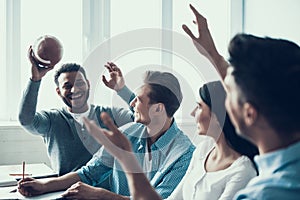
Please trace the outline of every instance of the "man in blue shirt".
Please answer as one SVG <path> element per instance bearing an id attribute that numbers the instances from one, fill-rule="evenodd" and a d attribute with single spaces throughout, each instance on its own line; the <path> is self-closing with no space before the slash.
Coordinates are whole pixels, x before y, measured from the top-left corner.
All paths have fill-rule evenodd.
<path id="1" fill-rule="evenodd" d="M 179 107 L 182 100 L 182 94 L 178 80 L 171 73 L 154 71 L 147 72 L 144 80 L 144 84 L 139 90 L 135 97 L 126 87 L 121 86 L 117 93 L 127 93 L 127 95 L 119 94 L 128 100 L 134 97 L 130 104 L 134 109 L 135 121 L 136 123 L 128 125 L 123 131 L 131 142 L 137 159 L 143 167 L 144 171 L 152 185 L 163 198 L 167 198 L 179 183 L 187 170 L 194 148 L 191 142 L 188 138 L 177 126 L 173 116 Z M 20 191 L 25 196 L 41 194 L 52 191 L 61 190 L 69 188 L 64 195 L 65 197 L 78 199 L 83 198 L 89 199 L 93 198 L 110 199 L 129 199 L 129 191 L 126 177 L 119 163 L 109 154 L 103 149 L 101 149 L 88 164 L 77 171 L 64 175 L 64 176 L 43 181 L 26 179 L 19 185 Z M 100 183 L 110 175 L 112 175 L 110 191 L 101 188 L 91 187 Z M 118 73 L 119 69 L 112 63 L 108 63 L 108 67 L 111 73 Z M 107 84 L 110 82 L 103 81 Z"/>
<path id="2" fill-rule="evenodd" d="M 235 199 L 300 199 L 300 116 L 300 95 L 299 91 L 300 81 L 300 47 L 296 44 L 287 40 L 267 38 L 262 38 L 251 35 L 241 34 L 236 35 L 231 41 L 229 45 L 230 64 L 227 63 L 221 55 L 217 52 L 208 28 L 205 18 L 199 14 L 195 8 L 191 6 L 197 20 L 199 33 L 199 37 L 194 36 L 188 27 L 184 25 L 183 28 L 186 32 L 193 40 L 200 53 L 209 58 L 217 69 L 221 75 L 227 88 L 227 95 L 226 106 L 229 114 L 238 132 L 244 137 L 256 144 L 260 153 L 255 159 L 259 172 L 259 176 L 252 179 L 247 186 L 247 187 L 236 194 Z"/>

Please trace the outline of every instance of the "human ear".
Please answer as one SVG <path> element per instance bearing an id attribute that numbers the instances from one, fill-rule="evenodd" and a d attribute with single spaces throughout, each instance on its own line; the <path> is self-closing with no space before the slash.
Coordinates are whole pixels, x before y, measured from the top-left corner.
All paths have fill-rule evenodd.
<path id="1" fill-rule="evenodd" d="M 89 80 L 85 80 L 87 81 L 88 88 L 90 89 L 90 84 Z"/>
<path id="2" fill-rule="evenodd" d="M 164 104 L 160 103 L 159 102 L 156 106 L 155 111 L 158 112 L 162 112 L 164 109 Z"/>
<path id="3" fill-rule="evenodd" d="M 256 108 L 252 105 L 249 103 L 247 102 L 243 104 L 243 115 L 245 123 L 248 126 L 252 126 L 255 122 L 257 119 L 257 114 L 258 116 Z"/>
<path id="4" fill-rule="evenodd" d="M 59 96 L 61 96 L 61 93 L 59 87 L 58 88 L 57 86 L 56 91 Z"/>

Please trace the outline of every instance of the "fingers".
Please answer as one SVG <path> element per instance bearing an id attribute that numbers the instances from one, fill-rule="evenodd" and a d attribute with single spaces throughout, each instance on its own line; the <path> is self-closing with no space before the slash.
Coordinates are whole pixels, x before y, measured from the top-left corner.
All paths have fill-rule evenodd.
<path id="1" fill-rule="evenodd" d="M 107 86 L 109 86 L 109 82 L 103 74 L 102 76 L 102 82 Z"/>
<path id="2" fill-rule="evenodd" d="M 88 119 L 84 117 L 83 120 L 84 123 L 87 129 L 91 136 L 92 135 L 100 144 L 104 145 L 107 140 L 106 137 L 106 135 L 108 135 L 107 131 L 104 132 L 104 129 L 102 129 L 96 125 L 95 121 L 91 120 Z"/>
<path id="3" fill-rule="evenodd" d="M 98 131 L 98 127 L 93 120 L 90 120 L 85 117 L 83 117 L 83 121 L 89 133 L 93 134 L 94 136 L 94 132 L 97 132 Z"/>
<path id="4" fill-rule="evenodd" d="M 111 74 L 111 72 L 116 72 L 120 74 L 118 75 L 122 75 L 120 68 L 115 64 L 112 62 L 108 62 L 106 63 L 108 64 L 104 65 L 108 70 Z"/>
<path id="5" fill-rule="evenodd" d="M 101 116 L 101 119 L 103 122 L 109 129 L 110 130 L 115 133 L 119 132 L 118 128 L 117 127 L 114 123 L 109 115 L 105 112 L 102 112 L 100 118 Z"/>
<path id="6" fill-rule="evenodd" d="M 206 18 L 203 16 L 190 4 L 190 7 L 196 17 L 196 21 L 193 21 L 193 23 L 198 25 L 198 30 L 200 34 L 201 29 L 206 29 L 207 27 L 207 25 Z"/>
<path id="7" fill-rule="evenodd" d="M 33 54 L 33 50 L 31 44 L 28 50 L 27 55 L 27 56 L 31 63 L 33 65 L 37 67 L 35 58 L 34 58 Z"/>
<path id="8" fill-rule="evenodd" d="M 68 199 L 72 199 L 76 197 L 78 195 L 79 191 L 76 189 L 70 189 L 66 190 L 63 194 L 60 195 L 63 197 L 67 198 Z"/>
<path id="9" fill-rule="evenodd" d="M 194 13 L 196 17 L 199 16 L 200 15 L 198 11 L 194 8 L 194 6 L 190 4 L 190 7 L 193 12 Z M 197 18 L 196 18 L 196 19 L 197 19 Z"/>
<path id="10" fill-rule="evenodd" d="M 18 190 L 22 195 L 27 196 L 31 196 L 36 192 L 34 188 L 35 188 L 35 183 L 34 179 L 30 178 L 25 178 L 24 180 L 20 180 L 18 186 Z"/>
<path id="11" fill-rule="evenodd" d="M 189 28 L 185 25 L 182 25 L 183 30 L 194 40 L 196 39 L 196 38 Z"/>

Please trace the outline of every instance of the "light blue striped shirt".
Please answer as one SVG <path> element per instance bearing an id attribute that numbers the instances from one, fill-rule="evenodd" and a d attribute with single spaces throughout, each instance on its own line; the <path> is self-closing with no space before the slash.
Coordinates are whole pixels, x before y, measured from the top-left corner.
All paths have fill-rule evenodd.
<path id="1" fill-rule="evenodd" d="M 174 121 L 170 128 L 153 144 L 151 145 L 152 165 L 152 169 L 149 175 L 149 180 L 151 184 L 162 198 L 167 198 L 177 186 L 185 174 L 191 160 L 193 152 L 195 148 L 187 136 L 179 129 Z M 101 149 L 88 164 L 77 171 L 82 181 L 90 185 L 97 185 L 110 175 L 112 175 L 111 184 L 111 191 L 115 193 L 127 196 L 130 195 L 126 177 L 124 172 L 123 172 L 119 163 L 109 154 L 105 150 Z M 147 137 L 146 128 L 143 124 L 135 123 L 125 130 L 124 133 L 132 143 L 132 147 L 137 159 L 142 167 L 145 157 Z"/>
<path id="2" fill-rule="evenodd" d="M 248 183 L 247 187 L 236 194 L 235 199 L 254 199 L 273 200 L 277 199 L 292 200 L 300 200 L 300 142 L 298 142 L 289 146 L 289 147 L 255 157 L 255 161 L 258 166 L 259 172 L 259 176 L 254 178 Z"/>

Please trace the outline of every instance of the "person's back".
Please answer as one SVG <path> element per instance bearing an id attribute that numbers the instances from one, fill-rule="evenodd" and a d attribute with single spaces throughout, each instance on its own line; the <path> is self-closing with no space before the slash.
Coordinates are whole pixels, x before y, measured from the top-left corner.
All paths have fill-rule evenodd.
<path id="1" fill-rule="evenodd" d="M 287 200 L 292 199 L 300 199 L 300 175 L 299 171 L 300 167 L 300 157 L 298 153 L 300 150 L 300 142 L 297 143 L 289 146 L 289 147 L 272 152 L 261 155 L 255 158 L 257 164 L 259 169 L 259 176 L 252 179 L 244 190 L 242 190 L 236 195 L 235 199 L 262 199 L 266 200 L 277 199 L 283 199 Z"/>

